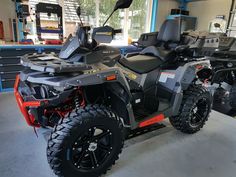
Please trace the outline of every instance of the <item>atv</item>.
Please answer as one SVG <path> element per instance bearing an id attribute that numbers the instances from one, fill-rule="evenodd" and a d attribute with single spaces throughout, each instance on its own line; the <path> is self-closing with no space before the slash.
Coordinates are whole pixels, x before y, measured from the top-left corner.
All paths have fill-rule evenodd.
<path id="1" fill-rule="evenodd" d="M 181 45 L 180 25 L 177 20 L 167 20 L 162 26 L 157 36 L 158 46 L 150 46 L 144 49 L 138 54 L 121 56 L 119 50 L 113 47 L 100 44 L 111 42 L 116 33 L 120 34 L 121 30 L 116 30 L 104 23 L 103 27 L 94 28 L 90 39 L 90 26 L 80 26 L 75 36 L 70 36 L 64 45 L 59 55 L 53 54 L 30 54 L 22 57 L 21 62 L 25 69 L 17 76 L 14 89 L 16 99 L 20 109 L 28 125 L 35 127 L 54 127 L 48 141 L 47 152 L 48 162 L 56 175 L 68 177 L 95 177 L 105 173 L 114 164 L 122 150 L 125 139 L 130 131 L 137 130 L 156 124 L 167 118 L 176 129 L 189 134 L 197 133 L 204 125 L 208 118 L 211 108 L 211 94 L 204 86 L 203 79 L 198 74 L 204 69 L 210 67 L 209 61 L 201 58 L 188 57 L 189 45 Z M 131 5 L 132 0 L 118 0 L 112 14 L 117 10 L 127 8 Z M 77 14 L 80 15 L 80 9 Z"/>
<path id="2" fill-rule="evenodd" d="M 214 95 L 214 99 L 216 103 L 225 104 L 229 109 L 229 106 L 232 110 L 236 111 L 236 59 L 235 61 L 236 55 L 236 39 L 232 37 L 222 36 L 220 36 L 220 41 L 218 50 L 214 52 L 210 61 L 211 64 L 213 69 L 212 72 L 212 76 L 211 83 L 218 87 L 217 88 Z"/>
<path id="3" fill-rule="evenodd" d="M 207 58 L 211 64 L 211 68 L 208 68 L 201 71 L 202 76 L 205 75 L 204 77 L 207 78 L 208 88 L 212 91 L 213 95 L 213 108 L 219 111 L 227 114 L 232 113 L 236 110 L 236 59 L 235 61 L 236 55 L 236 38 L 232 37 L 229 37 L 224 34 L 219 34 L 215 33 L 210 35 L 214 35 L 217 42 L 212 42 L 213 39 L 208 40 L 208 46 L 211 45 L 216 47 L 204 48 L 204 56 L 209 56 Z"/>
<path id="4" fill-rule="evenodd" d="M 184 32 L 181 38 L 190 39 L 190 41 L 196 41 L 192 44 L 200 44 L 195 51 L 194 55 L 199 57 L 203 57 L 210 62 L 212 68 L 206 68 L 197 74 L 202 76 L 199 78 L 205 78 L 205 83 L 208 83 L 207 86 L 211 91 L 213 96 L 213 107 L 214 109 L 227 114 L 232 114 L 236 109 L 236 55 L 236 38 L 216 33 L 201 32 L 193 31 L 188 32 Z M 149 46 L 158 44 L 158 40 L 154 40 L 156 35 L 158 35 L 158 31 L 154 33 L 146 33 L 142 34 L 137 42 L 131 43 L 138 48 L 148 47 Z"/>

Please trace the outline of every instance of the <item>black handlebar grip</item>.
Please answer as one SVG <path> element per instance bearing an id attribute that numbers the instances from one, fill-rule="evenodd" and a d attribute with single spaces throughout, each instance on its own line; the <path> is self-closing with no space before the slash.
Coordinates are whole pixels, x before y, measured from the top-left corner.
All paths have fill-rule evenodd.
<path id="1" fill-rule="evenodd" d="M 115 28 L 114 33 L 122 33 L 123 30 L 121 29 L 116 29 Z"/>

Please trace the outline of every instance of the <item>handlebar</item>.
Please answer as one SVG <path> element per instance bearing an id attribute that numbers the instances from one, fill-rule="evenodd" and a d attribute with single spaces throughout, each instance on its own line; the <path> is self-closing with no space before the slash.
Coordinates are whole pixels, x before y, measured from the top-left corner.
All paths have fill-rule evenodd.
<path id="1" fill-rule="evenodd" d="M 121 33 L 124 31 L 121 29 L 114 29 L 114 33 L 116 34 Z"/>

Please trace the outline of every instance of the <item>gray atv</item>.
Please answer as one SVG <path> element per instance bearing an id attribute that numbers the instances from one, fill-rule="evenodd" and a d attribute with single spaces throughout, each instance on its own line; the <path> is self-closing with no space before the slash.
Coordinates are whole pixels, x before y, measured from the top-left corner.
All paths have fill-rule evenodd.
<path id="1" fill-rule="evenodd" d="M 25 68 L 16 79 L 15 88 L 15 96 L 20 109 L 28 125 L 35 127 L 45 127 L 50 126 L 54 128 L 48 141 L 47 153 L 48 161 L 55 174 L 59 176 L 72 177 L 95 177 L 105 173 L 114 164 L 122 150 L 126 136 L 132 131 L 142 129 L 162 121 L 166 118 L 170 119 L 171 124 L 177 129 L 185 133 L 192 134 L 198 132 L 204 125 L 208 118 L 211 108 L 211 96 L 209 92 L 204 86 L 201 71 L 210 67 L 209 63 L 206 59 L 192 57 L 190 46 L 183 43 L 180 33 L 180 26 L 177 20 L 167 20 L 163 25 L 157 37 L 158 45 L 147 47 L 139 53 L 122 56 L 118 49 L 98 43 L 110 43 L 115 34 L 122 30 L 116 30 L 109 26 L 104 26 L 93 29 L 90 41 L 89 36 L 90 26 L 81 26 L 74 37 L 70 36 L 64 45 L 59 55 L 51 54 L 33 54 L 24 56 L 21 61 Z M 119 9 L 128 8 L 133 0 L 118 0 L 113 12 Z M 77 14 L 80 15 L 80 9 Z"/>

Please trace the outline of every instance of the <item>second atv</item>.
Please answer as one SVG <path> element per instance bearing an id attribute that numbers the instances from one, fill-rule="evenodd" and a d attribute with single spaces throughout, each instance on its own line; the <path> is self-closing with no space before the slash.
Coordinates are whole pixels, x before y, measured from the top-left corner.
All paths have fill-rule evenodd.
<path id="1" fill-rule="evenodd" d="M 63 47 L 59 56 L 52 54 L 44 54 L 40 55 L 34 54 L 24 56 L 21 61 L 25 68 L 16 79 L 15 88 L 15 96 L 20 109 L 28 124 L 33 127 L 48 126 L 54 127 L 48 142 L 47 152 L 48 162 L 56 175 L 68 177 L 95 177 L 104 173 L 114 164 L 122 150 L 126 133 L 131 130 L 135 130 L 161 122 L 165 118 L 169 118 L 172 125 L 182 132 L 191 134 L 199 131 L 204 125 L 208 118 L 211 108 L 211 96 L 208 90 L 204 87 L 198 74 L 202 69 L 210 67 L 208 61 L 197 58 L 188 58 L 185 54 L 190 50 L 188 45 L 181 45 L 180 24 L 175 20 L 168 20 L 163 25 L 158 35 L 158 46 L 151 46 L 144 49 L 140 54 L 121 56 L 119 50 L 115 48 L 97 44 L 99 43 L 110 42 L 115 34 L 121 31 L 105 25 L 94 29 L 92 35 L 92 42 L 88 42 L 90 27 L 81 26 L 74 37 L 70 37 Z M 128 8 L 133 0 L 118 0 L 113 12 L 119 9 Z"/>

